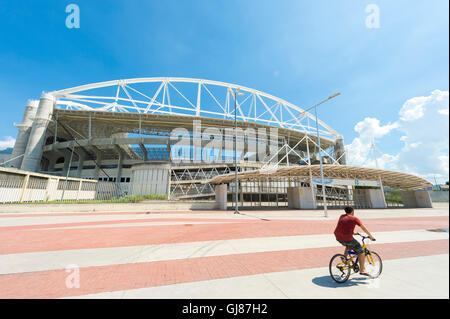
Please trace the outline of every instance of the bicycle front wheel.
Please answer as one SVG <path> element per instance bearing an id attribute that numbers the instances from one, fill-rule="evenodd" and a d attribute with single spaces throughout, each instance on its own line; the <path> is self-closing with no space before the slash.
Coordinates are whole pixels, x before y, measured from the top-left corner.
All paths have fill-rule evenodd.
<path id="1" fill-rule="evenodd" d="M 383 268 L 381 257 L 375 252 L 371 251 L 370 253 L 366 255 L 366 260 L 365 269 L 368 274 L 373 278 L 375 278 L 379 277 L 382 271 L 382 266 Z"/>
<path id="2" fill-rule="evenodd" d="M 335 254 L 331 259 L 329 265 L 329 271 L 332 278 L 335 282 L 339 283 L 343 283 L 347 281 L 350 275 L 351 270 L 351 266 L 344 255 L 342 254 Z"/>

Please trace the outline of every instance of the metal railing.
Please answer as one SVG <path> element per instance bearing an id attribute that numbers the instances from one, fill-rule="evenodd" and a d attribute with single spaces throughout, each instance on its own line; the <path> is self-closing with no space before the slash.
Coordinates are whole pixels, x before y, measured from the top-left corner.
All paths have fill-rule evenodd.
<path id="1" fill-rule="evenodd" d="M 108 182 L 100 182 L 93 180 L 74 178 L 36 173 L 8 168 L 0 168 L 0 204 L 11 203 L 74 203 L 100 201 L 108 201 L 128 196 L 127 191 L 128 187 L 124 183 Z"/>

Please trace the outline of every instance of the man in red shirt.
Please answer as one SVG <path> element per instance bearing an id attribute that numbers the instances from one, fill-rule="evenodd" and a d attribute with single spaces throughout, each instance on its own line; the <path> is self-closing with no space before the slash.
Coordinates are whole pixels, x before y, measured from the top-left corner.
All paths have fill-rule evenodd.
<path id="1" fill-rule="evenodd" d="M 358 256 L 360 267 L 360 275 L 370 276 L 365 270 L 364 266 L 365 262 L 365 254 L 361 245 L 353 236 L 355 226 L 357 225 L 367 234 L 372 241 L 376 240 L 358 218 L 354 216 L 354 209 L 351 207 L 344 207 L 346 214 L 340 216 L 338 223 L 334 232 L 337 241 L 346 247 L 344 253 L 347 258 L 347 253 L 349 249 L 354 250 Z"/>

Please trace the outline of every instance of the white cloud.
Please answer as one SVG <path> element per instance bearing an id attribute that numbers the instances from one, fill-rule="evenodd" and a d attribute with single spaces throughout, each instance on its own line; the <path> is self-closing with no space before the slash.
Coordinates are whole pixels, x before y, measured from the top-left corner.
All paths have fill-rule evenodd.
<path id="1" fill-rule="evenodd" d="M 371 142 L 373 138 L 378 148 L 383 148 L 382 142 L 376 142 L 390 132 L 395 130 L 403 133 L 400 140 L 404 144 L 397 154 L 376 154 L 378 167 L 380 168 L 396 170 L 421 176 L 433 182 L 435 177 L 441 183 L 449 180 L 449 126 L 448 121 L 449 99 L 449 91 L 434 90 L 429 96 L 415 97 L 407 100 L 400 109 L 398 121 L 385 125 L 381 125 L 379 120 L 374 118 L 366 118 L 355 126 L 355 130 L 359 135 L 347 147 L 347 158 L 350 165 L 372 167 L 376 166 L 371 147 Z"/>
<path id="2" fill-rule="evenodd" d="M 4 139 L 6 140 L 0 140 L 0 150 L 5 150 L 5 149 L 14 147 L 15 139 L 12 137 L 9 136 Z"/>
<path id="3" fill-rule="evenodd" d="M 445 107 L 437 112 L 444 115 L 448 115 L 449 106 L 448 105 L 449 95 L 449 91 L 434 90 L 430 96 L 426 96 L 416 97 L 410 99 L 406 101 L 400 110 L 400 120 L 409 122 L 410 121 L 415 121 L 423 117 L 427 109 L 429 110 L 438 107 Z"/>
<path id="4" fill-rule="evenodd" d="M 438 158 L 440 162 L 440 166 L 442 171 L 446 173 L 448 177 L 449 171 L 449 156 L 447 155 L 441 155 L 443 156 L 439 156 Z"/>
<path id="5" fill-rule="evenodd" d="M 398 123 L 388 124 L 384 126 L 380 126 L 380 121 L 375 118 L 365 118 L 364 121 L 358 123 L 354 128 L 356 132 L 360 133 L 361 137 L 372 139 L 373 138 L 378 138 L 383 136 L 387 134 L 392 130 L 398 127 Z"/>
<path id="6" fill-rule="evenodd" d="M 398 159 L 398 155 L 383 154 L 377 153 L 376 154 L 376 159 L 372 156 L 367 159 L 364 166 L 366 167 L 383 169 L 398 170 L 397 163 Z"/>
<path id="7" fill-rule="evenodd" d="M 375 118 L 366 118 L 355 125 L 354 130 L 359 133 L 359 137 L 355 138 L 351 144 L 346 146 L 347 154 L 347 160 L 353 165 L 362 165 L 366 163 L 371 152 L 371 148 L 372 140 L 376 138 L 380 138 L 386 135 L 394 129 L 398 127 L 397 123 L 388 124 L 384 126 L 380 126 L 380 121 Z M 375 162 L 373 162 L 373 167 L 375 167 Z"/>
<path id="8" fill-rule="evenodd" d="M 404 104 L 399 113 L 401 116 L 400 120 L 407 121 L 414 121 L 420 118 L 424 115 L 424 105 L 427 101 L 428 100 L 424 97 L 417 97 L 409 100 Z"/>

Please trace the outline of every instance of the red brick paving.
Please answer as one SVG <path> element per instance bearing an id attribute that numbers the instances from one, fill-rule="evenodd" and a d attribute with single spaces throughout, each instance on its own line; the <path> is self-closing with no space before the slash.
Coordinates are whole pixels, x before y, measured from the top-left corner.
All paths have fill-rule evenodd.
<path id="1" fill-rule="evenodd" d="M 142 219 L 82 222 L 38 225 L 0 227 L 0 254 L 8 254 L 29 252 L 128 246 L 248 238 L 324 234 L 332 234 L 336 224 L 336 220 L 276 220 L 268 221 L 241 219 L 200 218 L 160 218 L 156 219 Z M 45 271 L 16 274 L 0 275 L 0 298 L 52 298 L 156 286 L 274 272 L 312 268 L 326 266 L 332 254 L 341 250 L 337 247 L 289 250 L 219 256 L 95 267 L 80 268 L 81 285 L 79 289 L 67 289 L 65 283 L 68 273 L 64 270 Z M 373 249 L 380 253 L 383 260 L 448 253 L 448 240 L 434 240 L 430 241 L 370 245 Z M 367 219 L 362 221 L 371 232 L 437 228 L 448 227 L 449 221 L 447 216 L 441 217 L 387 218 Z M 221 224 L 171 225 L 112 227 L 107 225 L 126 223 L 165 222 L 220 222 Z M 93 215 L 90 213 L 65 213 L 63 214 L 16 214 L 21 217 Z M 85 226 L 90 225 L 105 225 L 101 228 L 79 229 L 57 229 L 62 227 Z M 95 213 L 95 215 L 145 214 L 146 213 Z M 42 229 L 52 227 L 56 229 Z"/>
<path id="2" fill-rule="evenodd" d="M 218 256 L 142 263 L 80 268 L 80 288 L 67 288 L 65 284 L 69 273 L 64 270 L 45 271 L 29 273 L 0 275 L 0 298 L 55 298 L 132 289 L 206 280 L 261 274 L 265 273 L 314 268 L 327 266 L 331 256 L 340 250 L 336 247 L 328 247 L 324 248 L 304 249 Z M 370 247 L 379 253 L 384 260 L 449 253 L 449 240 L 432 240 L 427 241 L 385 244 L 374 244 Z"/>
<path id="3" fill-rule="evenodd" d="M 108 220 L 96 221 L 78 222 L 66 223 L 46 224 L 24 225 L 8 226 L 0 227 L 0 231 L 19 230 L 24 230 L 45 229 L 52 228 L 75 227 L 84 226 L 109 225 L 116 224 L 131 223 L 135 224 L 137 223 L 152 222 L 156 223 L 161 222 L 183 222 L 187 223 L 198 222 L 212 222 L 216 223 L 223 222 L 231 222 L 229 223 L 238 222 L 253 222 L 253 220 L 235 219 L 224 219 L 202 218 L 147 218 L 149 219 L 139 218 L 141 219 L 117 220 Z"/>
<path id="4" fill-rule="evenodd" d="M 256 220 L 252 221 L 246 220 L 239 220 L 239 222 L 233 223 L 192 225 L 188 227 L 184 225 L 156 226 L 141 226 L 68 229 L 54 229 L 16 230 L 5 227 L 0 228 L 0 254 L 6 254 L 45 251 L 116 247 L 185 242 L 222 240 L 248 238 L 287 236 L 322 234 L 332 234 L 336 224 L 336 220 L 276 220 L 266 221 Z M 363 220 L 363 222 L 371 232 L 384 231 L 392 231 L 449 227 L 449 217 L 443 216 L 441 217 L 385 218 Z"/>
<path id="5" fill-rule="evenodd" d="M 83 216 L 90 215 L 88 216 L 103 215 L 143 215 L 176 214 L 192 214 L 223 213 L 227 213 L 226 211 L 205 211 L 201 210 L 193 211 L 178 210 L 176 211 L 151 211 L 129 212 L 72 212 L 60 213 L 56 212 L 44 213 L 6 213 L 0 212 L 0 218 L 6 218 L 15 217 L 13 218 L 22 217 L 43 217 L 66 216 Z M 230 211 L 228 213 L 231 214 L 234 212 Z"/>
<path id="6" fill-rule="evenodd" d="M 215 214 L 228 214 L 232 215 L 233 211 L 221 211 L 215 210 L 213 211 L 203 210 L 185 211 L 187 210 L 164 211 L 146 211 L 124 212 L 123 211 L 117 212 L 60 212 L 38 213 L 4 213 L 0 211 L 0 218 L 35 217 L 69 216 L 104 215 L 143 215 L 178 214 L 190 214 L 194 215 L 199 214 L 206 214 L 210 213 Z M 254 213 L 285 213 L 288 211 L 281 209 L 277 210 L 258 210 Z M 323 211 L 319 210 L 305 210 L 298 213 L 300 217 L 303 213 L 309 212 L 307 213 L 313 212 L 317 213 L 318 218 L 323 216 Z M 407 210 L 397 209 L 399 210 L 395 210 L 397 216 L 403 212 L 407 213 Z M 358 210 L 357 214 L 362 213 L 371 213 L 371 210 Z M 420 208 L 420 210 L 425 212 L 434 210 L 432 208 Z M 335 211 L 332 208 L 329 212 Z M 252 214 L 251 210 L 248 214 Z M 340 209 L 339 211 L 343 213 Z"/>

